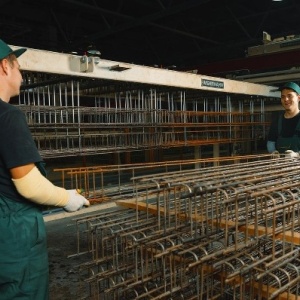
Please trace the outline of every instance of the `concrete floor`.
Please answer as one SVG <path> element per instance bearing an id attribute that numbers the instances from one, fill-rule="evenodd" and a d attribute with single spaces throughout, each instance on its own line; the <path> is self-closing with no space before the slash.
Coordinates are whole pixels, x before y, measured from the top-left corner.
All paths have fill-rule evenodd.
<path id="1" fill-rule="evenodd" d="M 80 299 L 82 284 L 78 273 L 76 269 L 77 266 L 87 261 L 87 256 L 77 256 L 69 258 L 69 255 L 76 254 L 77 248 L 77 243 L 75 221 L 77 218 L 86 216 L 90 214 L 94 214 L 101 210 L 115 206 L 114 202 L 90 206 L 74 213 L 67 213 L 63 211 L 45 215 L 44 218 L 47 230 L 49 259 L 50 281 L 50 300 L 75 300 Z"/>

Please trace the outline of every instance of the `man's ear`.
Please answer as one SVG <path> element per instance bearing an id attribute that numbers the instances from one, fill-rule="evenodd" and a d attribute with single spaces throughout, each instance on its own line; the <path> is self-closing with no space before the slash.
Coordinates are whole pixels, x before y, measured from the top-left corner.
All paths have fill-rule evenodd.
<path id="1" fill-rule="evenodd" d="M 5 75 L 3 74 L 7 75 L 8 73 L 9 63 L 7 59 L 2 59 L 0 62 L 0 74 Z M 299 99 L 300 101 L 300 98 Z"/>

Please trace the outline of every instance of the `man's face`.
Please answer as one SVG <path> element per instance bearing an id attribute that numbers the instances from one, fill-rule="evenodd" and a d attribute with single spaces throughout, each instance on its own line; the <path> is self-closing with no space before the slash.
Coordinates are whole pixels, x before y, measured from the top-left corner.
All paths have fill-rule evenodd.
<path id="1" fill-rule="evenodd" d="M 281 103 L 285 110 L 293 111 L 294 110 L 298 109 L 299 101 L 300 96 L 293 90 L 291 89 L 283 89 L 281 92 Z"/>

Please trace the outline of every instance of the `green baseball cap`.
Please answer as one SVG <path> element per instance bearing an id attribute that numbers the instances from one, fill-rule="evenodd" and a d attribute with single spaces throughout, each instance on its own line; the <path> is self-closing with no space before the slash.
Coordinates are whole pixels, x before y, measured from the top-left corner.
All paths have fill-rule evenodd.
<path id="1" fill-rule="evenodd" d="M 17 57 L 18 57 L 24 53 L 27 49 L 25 48 L 21 48 L 14 50 L 11 49 L 4 41 L 0 39 L 0 60 L 6 57 L 11 54 L 13 54 Z"/>
<path id="2" fill-rule="evenodd" d="M 291 82 L 289 82 L 285 84 L 281 87 L 278 89 L 281 91 L 284 89 L 290 89 L 294 91 L 299 95 L 300 95 L 300 89 L 299 85 L 295 84 L 297 83 Z"/>

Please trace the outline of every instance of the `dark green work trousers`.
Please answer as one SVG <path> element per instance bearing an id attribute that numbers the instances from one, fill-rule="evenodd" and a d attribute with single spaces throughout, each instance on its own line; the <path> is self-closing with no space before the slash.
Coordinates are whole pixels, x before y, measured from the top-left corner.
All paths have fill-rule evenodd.
<path id="1" fill-rule="evenodd" d="M 49 281 L 48 258 L 46 232 L 43 217 L 40 208 L 30 203 L 19 203 L 0 196 L 0 300 L 49 300 Z"/>

